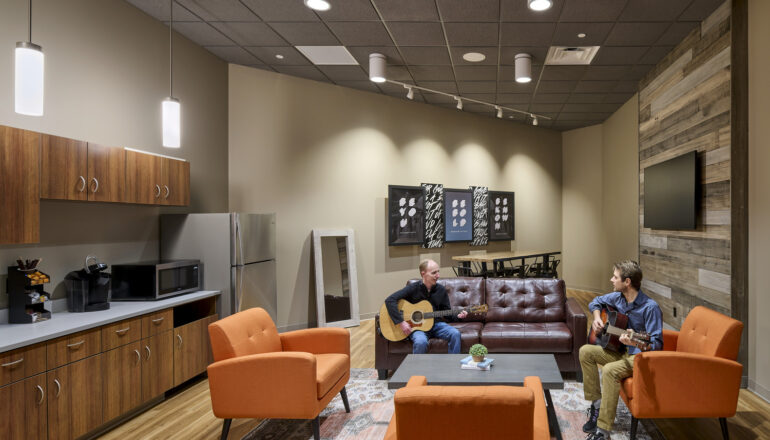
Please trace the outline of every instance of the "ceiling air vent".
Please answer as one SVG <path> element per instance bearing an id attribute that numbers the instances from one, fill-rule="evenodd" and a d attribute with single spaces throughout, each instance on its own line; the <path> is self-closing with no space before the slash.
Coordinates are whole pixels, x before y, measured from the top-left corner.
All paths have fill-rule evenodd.
<path id="1" fill-rule="evenodd" d="M 545 63 L 547 65 L 589 65 L 601 46 L 587 46 L 579 47 L 557 46 L 553 46 L 549 48 Z"/>

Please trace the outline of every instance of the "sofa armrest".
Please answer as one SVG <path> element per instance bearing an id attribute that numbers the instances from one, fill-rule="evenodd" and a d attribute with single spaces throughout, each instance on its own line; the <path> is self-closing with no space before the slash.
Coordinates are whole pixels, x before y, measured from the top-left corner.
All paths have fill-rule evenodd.
<path id="1" fill-rule="evenodd" d="M 527 376 L 524 380 L 524 387 L 531 389 L 534 395 L 533 437 L 534 440 L 549 440 L 551 439 L 545 399 L 542 383 L 539 377 L 535 376 Z"/>
<path id="2" fill-rule="evenodd" d="M 343 328 L 329 328 L 315 328 L 292 331 L 279 334 L 283 351 L 298 351 L 316 354 L 331 353 L 345 354 L 349 356 L 350 352 L 350 334 L 348 330 Z"/>
<path id="3" fill-rule="evenodd" d="M 679 331 L 663 329 L 662 331 L 663 345 L 663 351 L 677 351 L 677 345 L 678 341 Z"/>
<path id="4" fill-rule="evenodd" d="M 380 329 L 379 312 L 375 317 L 375 368 L 381 370 L 387 370 L 389 366 L 388 362 L 389 354 L 389 342 L 383 335 Z"/>
<path id="5" fill-rule="evenodd" d="M 632 390 L 631 412 L 638 418 L 719 417 L 732 417 L 736 411 L 743 367 L 740 363 L 722 358 L 691 353 L 664 351 L 652 351 L 635 355 Z"/>
<path id="6" fill-rule="evenodd" d="M 265 418 L 283 416 L 291 418 L 302 418 L 308 408 L 314 409 L 317 402 L 316 359 L 313 354 L 302 352 L 273 352 L 232 358 L 212 363 L 207 369 L 213 412 L 218 418 Z"/>
<path id="7" fill-rule="evenodd" d="M 587 329 L 587 318 L 582 309 L 574 298 L 567 298 L 566 303 L 566 323 L 573 335 L 573 349 L 578 350 L 586 343 L 588 330 Z"/>

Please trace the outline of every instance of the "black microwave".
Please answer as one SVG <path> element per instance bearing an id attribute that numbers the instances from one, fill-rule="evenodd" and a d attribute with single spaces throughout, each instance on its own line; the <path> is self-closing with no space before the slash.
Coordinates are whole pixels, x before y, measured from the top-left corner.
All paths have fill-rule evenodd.
<path id="1" fill-rule="evenodd" d="M 111 296 L 113 301 L 142 301 L 162 299 L 178 295 L 197 291 L 202 289 L 202 265 L 199 260 L 159 260 L 133 263 L 112 265 L 111 276 Z"/>

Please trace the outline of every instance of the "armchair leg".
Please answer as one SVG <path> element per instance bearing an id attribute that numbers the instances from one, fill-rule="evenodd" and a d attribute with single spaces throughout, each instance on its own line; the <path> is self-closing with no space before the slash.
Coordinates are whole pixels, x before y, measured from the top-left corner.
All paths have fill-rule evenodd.
<path id="1" fill-rule="evenodd" d="M 635 440 L 635 438 L 639 420 L 635 417 L 632 416 L 631 427 L 629 438 L 629 440 Z"/>
<path id="2" fill-rule="evenodd" d="M 388 370 L 386 369 L 378 369 L 378 380 L 386 380 L 388 375 Z"/>
<path id="3" fill-rule="evenodd" d="M 228 418 L 229 419 L 224 419 L 222 431 L 221 436 L 221 440 L 226 440 L 228 435 L 232 419 Z"/>
<path id="4" fill-rule="evenodd" d="M 729 435 L 728 428 L 726 420 L 726 418 L 722 417 L 723 418 L 719 418 L 723 439 L 724 440 L 729 440 Z"/>
<path id="5" fill-rule="evenodd" d="M 314 440 L 320 440 L 320 415 L 313 419 L 312 424 L 314 436 Z"/>
<path id="6" fill-rule="evenodd" d="M 345 389 L 344 385 L 340 392 L 341 397 L 346 411 L 346 413 L 350 413 L 350 410 L 348 398 L 346 391 L 346 387 Z"/>

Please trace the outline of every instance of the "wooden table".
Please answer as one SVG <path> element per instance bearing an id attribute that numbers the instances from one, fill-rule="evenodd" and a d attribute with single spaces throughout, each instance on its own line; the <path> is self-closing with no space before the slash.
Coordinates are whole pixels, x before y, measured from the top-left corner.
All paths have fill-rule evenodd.
<path id="1" fill-rule="evenodd" d="M 480 263 L 482 268 L 482 275 L 486 277 L 490 274 L 487 267 L 487 263 L 492 263 L 492 276 L 496 276 L 503 271 L 504 261 L 521 260 L 520 276 L 524 277 L 525 266 L 523 261 L 527 258 L 543 257 L 543 268 L 547 270 L 551 256 L 560 254 L 560 251 L 517 251 L 513 252 L 496 252 L 480 254 L 472 254 L 452 257 L 453 260 L 461 262 L 464 268 L 470 269 L 470 264 L 473 262 Z"/>

